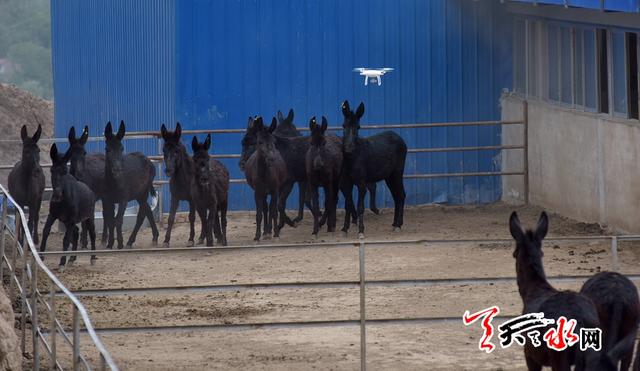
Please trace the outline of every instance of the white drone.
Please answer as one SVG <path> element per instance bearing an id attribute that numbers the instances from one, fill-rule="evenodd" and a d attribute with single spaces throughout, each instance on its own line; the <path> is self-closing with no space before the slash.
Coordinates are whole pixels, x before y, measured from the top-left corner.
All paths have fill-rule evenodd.
<path id="1" fill-rule="evenodd" d="M 385 73 L 395 70 L 392 68 L 366 68 L 360 67 L 362 68 L 354 68 L 353 72 L 359 72 L 361 76 L 365 76 L 364 85 L 367 86 L 370 79 L 371 83 L 376 83 L 379 87 L 382 83 L 382 77 Z"/>

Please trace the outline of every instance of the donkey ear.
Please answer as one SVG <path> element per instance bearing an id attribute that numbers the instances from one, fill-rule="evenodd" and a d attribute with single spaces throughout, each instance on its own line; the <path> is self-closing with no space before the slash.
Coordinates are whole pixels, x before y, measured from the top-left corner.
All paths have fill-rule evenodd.
<path id="1" fill-rule="evenodd" d="M 23 125 L 21 129 L 21 138 L 23 142 L 28 138 L 27 127 L 26 125 Z"/>
<path id="2" fill-rule="evenodd" d="M 118 131 L 116 135 L 116 138 L 121 141 L 124 136 L 126 131 L 125 126 L 125 124 L 123 120 L 121 120 Z"/>
<path id="3" fill-rule="evenodd" d="M 198 140 L 196 136 L 193 136 L 191 145 L 192 147 L 192 151 L 195 153 L 197 150 L 199 145 Z"/>
<path id="4" fill-rule="evenodd" d="M 111 122 L 110 121 L 105 125 L 104 135 L 106 139 L 110 139 L 113 138 L 113 131 Z"/>
<path id="5" fill-rule="evenodd" d="M 166 140 L 167 130 L 165 125 L 164 122 L 161 126 L 160 133 L 161 133 L 161 137 L 165 140 Z"/>
<path id="6" fill-rule="evenodd" d="M 79 137 L 79 142 L 81 145 L 85 145 L 88 139 L 89 135 L 89 130 L 88 126 L 85 125 L 83 132 L 80 138 Z"/>
<path id="7" fill-rule="evenodd" d="M 315 116 L 311 118 L 309 122 L 309 130 L 313 133 L 317 129 L 317 125 L 316 118 Z"/>
<path id="8" fill-rule="evenodd" d="M 320 129 L 321 133 L 324 134 L 326 130 L 327 130 L 328 124 L 327 120 L 325 116 L 322 116 L 322 121 Z"/>
<path id="9" fill-rule="evenodd" d="M 70 148 L 69 147 L 63 156 L 62 160 L 63 160 L 65 164 L 68 163 L 71 158 L 72 152 Z"/>
<path id="10" fill-rule="evenodd" d="M 32 138 L 33 141 L 36 142 L 40 139 L 42 131 L 42 128 L 40 124 L 39 124 L 37 129 L 35 133 Z"/>
<path id="11" fill-rule="evenodd" d="M 350 103 L 346 100 L 345 100 L 342 105 L 341 107 L 343 115 L 346 117 L 348 117 L 349 116 L 351 112 L 349 104 Z"/>
<path id="12" fill-rule="evenodd" d="M 68 136 L 68 140 L 70 144 L 72 144 L 76 142 L 76 140 L 75 127 L 73 126 L 69 129 Z"/>
<path id="13" fill-rule="evenodd" d="M 291 123 L 292 121 L 293 123 L 294 113 L 293 109 L 290 109 L 288 113 L 288 115 L 286 119 L 286 121 Z"/>
<path id="14" fill-rule="evenodd" d="M 362 101 L 357 108 L 356 112 L 356 116 L 359 120 L 364 114 L 365 110 L 365 107 Z"/>
<path id="15" fill-rule="evenodd" d="M 174 139 L 178 141 L 180 140 L 181 136 L 182 129 L 181 126 L 180 122 L 177 122 L 176 124 L 176 128 L 174 134 Z"/>
<path id="16" fill-rule="evenodd" d="M 521 241 L 524 237 L 524 232 L 521 226 L 521 225 L 520 221 L 516 212 L 514 211 L 511 215 L 509 221 L 510 232 L 513 238 L 517 241 Z"/>
<path id="17" fill-rule="evenodd" d="M 270 127 L 268 129 L 269 132 L 272 133 L 274 132 L 277 127 L 277 121 L 275 117 L 273 117 L 272 120 Z"/>
<path id="18" fill-rule="evenodd" d="M 536 227 L 535 234 L 536 238 L 540 241 L 544 239 L 547 234 L 548 230 L 548 218 L 547 213 L 543 211 L 541 214 Z"/>
<path id="19" fill-rule="evenodd" d="M 277 113 L 277 118 L 279 122 L 283 122 L 285 120 L 283 115 L 281 111 L 279 109 Z"/>
<path id="20" fill-rule="evenodd" d="M 50 159 L 51 157 L 52 161 L 56 161 L 57 159 L 58 154 L 58 150 L 56 145 L 54 142 L 50 148 Z"/>
<path id="21" fill-rule="evenodd" d="M 253 128 L 254 124 L 254 118 L 250 116 L 249 115 L 248 121 L 247 130 L 251 130 Z"/>
<path id="22" fill-rule="evenodd" d="M 209 133 L 206 138 L 204 144 L 205 149 L 208 151 L 210 149 L 211 145 L 211 134 Z"/>

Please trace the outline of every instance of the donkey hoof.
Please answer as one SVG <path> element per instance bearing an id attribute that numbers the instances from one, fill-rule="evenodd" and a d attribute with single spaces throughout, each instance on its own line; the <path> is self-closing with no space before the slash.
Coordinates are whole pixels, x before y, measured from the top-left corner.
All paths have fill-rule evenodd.
<path id="1" fill-rule="evenodd" d="M 91 258 L 90 261 L 90 265 L 93 266 L 95 265 L 97 258 Z"/>
<path id="2" fill-rule="evenodd" d="M 195 244 L 193 240 L 189 240 L 187 243 L 187 247 L 193 247 Z M 168 242 L 166 243 L 167 245 L 168 248 Z"/>
<path id="3" fill-rule="evenodd" d="M 312 236 L 312 237 L 314 240 L 318 240 L 318 235 L 317 233 L 313 233 Z"/>
<path id="4" fill-rule="evenodd" d="M 199 239 L 197 244 L 200 245 L 204 244 L 205 240 L 203 239 Z"/>
<path id="5" fill-rule="evenodd" d="M 271 239 L 271 235 L 270 233 L 266 233 L 261 237 L 265 240 L 267 240 Z"/>
<path id="6" fill-rule="evenodd" d="M 165 248 L 169 248 L 170 246 L 169 242 L 163 242 L 163 243 L 162 247 Z"/>
<path id="7" fill-rule="evenodd" d="M 127 244 L 126 247 L 126 249 L 132 249 L 132 244 Z M 119 247 L 120 249 L 122 248 L 120 247 Z"/>
<path id="8" fill-rule="evenodd" d="M 360 232 L 359 234 L 358 232 L 358 239 L 364 239 L 365 237 L 364 233 Z"/>
<path id="9" fill-rule="evenodd" d="M 60 265 L 58 268 L 58 272 L 60 273 L 64 273 L 65 267 L 64 265 Z"/>
<path id="10" fill-rule="evenodd" d="M 153 239 L 151 245 L 154 246 L 158 246 L 158 241 L 157 239 Z"/>
<path id="11" fill-rule="evenodd" d="M 393 232 L 397 233 L 401 231 L 401 227 L 398 227 L 394 226 L 393 228 Z"/>

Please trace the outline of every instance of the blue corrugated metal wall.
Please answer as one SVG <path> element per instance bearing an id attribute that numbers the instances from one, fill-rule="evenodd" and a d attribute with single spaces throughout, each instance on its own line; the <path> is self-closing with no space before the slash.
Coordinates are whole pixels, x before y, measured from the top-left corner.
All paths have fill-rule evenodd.
<path id="1" fill-rule="evenodd" d="M 339 105 L 342 100 L 364 101 L 367 108 L 363 123 L 404 123 L 499 119 L 498 98 L 502 87 L 511 87 L 511 20 L 498 1 L 446 0 L 260 0 L 134 1 L 67 0 L 52 2 L 54 77 L 56 109 L 56 135 L 65 135 L 69 125 L 91 123 L 93 133 L 100 133 L 106 120 L 126 119 L 130 130 L 157 130 L 160 123 L 180 120 L 185 128 L 244 128 L 248 115 L 273 116 L 277 110 L 295 109 L 297 126 L 306 126 L 310 115 L 327 115 L 332 126 L 341 124 Z M 476 178 L 406 181 L 408 204 L 493 202 L 501 198 L 499 178 Z M 500 162 L 496 152 L 408 155 L 406 174 L 421 173 L 498 170 Z M 400 131 L 410 148 L 500 144 L 500 128 L 409 129 Z M 397 70 L 384 77 L 384 85 L 364 87 L 361 77 L 351 71 L 353 67 L 393 67 Z M 252 209 L 254 205 L 247 186 L 233 185 L 230 202 L 233 209 Z M 214 153 L 239 153 L 240 135 L 219 135 L 214 138 Z M 128 150 L 137 149 L 156 154 L 155 144 L 128 145 Z M 392 205 L 385 186 L 380 184 L 379 203 Z M 235 160 L 225 161 L 234 178 L 242 177 Z"/>
<path id="2" fill-rule="evenodd" d="M 499 119 L 498 99 L 501 88 L 511 86 L 510 21 L 499 2 L 460 0 L 441 1 L 345 0 L 237 0 L 229 1 L 201 0 L 177 3 L 177 118 L 191 128 L 244 128 L 249 115 L 259 114 L 269 118 L 279 110 L 295 109 L 297 126 L 306 126 L 310 116 L 326 115 L 333 126 L 341 124 L 340 103 L 347 98 L 354 106 L 361 100 L 367 105 L 363 123 L 404 123 Z M 406 180 L 407 202 L 413 204 L 436 202 L 464 203 L 497 201 L 501 195 L 499 178 L 459 178 L 436 180 Z M 499 128 L 481 128 L 415 129 L 399 130 L 410 148 L 500 144 Z M 467 153 L 409 155 L 405 173 L 488 171 L 499 169 L 494 152 Z M 357 66 L 394 67 L 395 71 L 384 77 L 382 86 L 364 86 L 360 76 L 351 71 Z M 214 152 L 219 153 L 238 153 L 240 135 L 219 135 L 214 138 Z M 254 208 L 247 186 L 235 185 L 231 203 L 236 208 Z M 384 185 L 378 195 L 380 204 L 391 207 L 392 201 Z M 225 161 L 234 177 L 242 177 L 235 160 Z M 294 196 L 289 202 L 289 207 L 298 204 Z"/>
<path id="3" fill-rule="evenodd" d="M 110 120 L 115 123 L 125 119 L 128 131 L 159 130 L 159 122 L 175 122 L 175 0 L 65 0 L 51 2 L 55 124 L 56 137 L 66 137 L 69 127 L 89 125 L 92 137 L 102 135 L 106 122 Z M 138 150 L 157 154 L 157 143 L 152 140 L 132 140 L 125 142 L 127 152 Z M 95 142 L 88 145 L 90 151 L 104 151 L 104 143 Z"/>

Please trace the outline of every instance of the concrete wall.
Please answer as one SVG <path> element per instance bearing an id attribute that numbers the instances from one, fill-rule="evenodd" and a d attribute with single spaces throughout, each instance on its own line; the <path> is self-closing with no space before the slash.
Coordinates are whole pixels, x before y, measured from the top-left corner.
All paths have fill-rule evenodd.
<path id="1" fill-rule="evenodd" d="M 530 202 L 572 218 L 586 222 L 596 222 L 622 232 L 640 233 L 640 126 L 637 121 L 613 119 L 605 115 L 582 112 L 535 100 L 528 103 L 529 137 L 529 172 Z M 521 177 L 508 177 L 503 182 L 503 201 L 520 204 L 524 199 L 524 189 Z M 522 98 L 504 94 L 501 100 L 502 120 L 522 119 Z M 504 171 L 520 169 L 522 165 L 522 151 L 505 151 L 502 161 Z M 502 144 L 522 144 L 522 129 L 518 127 L 508 127 L 503 130 Z"/>

